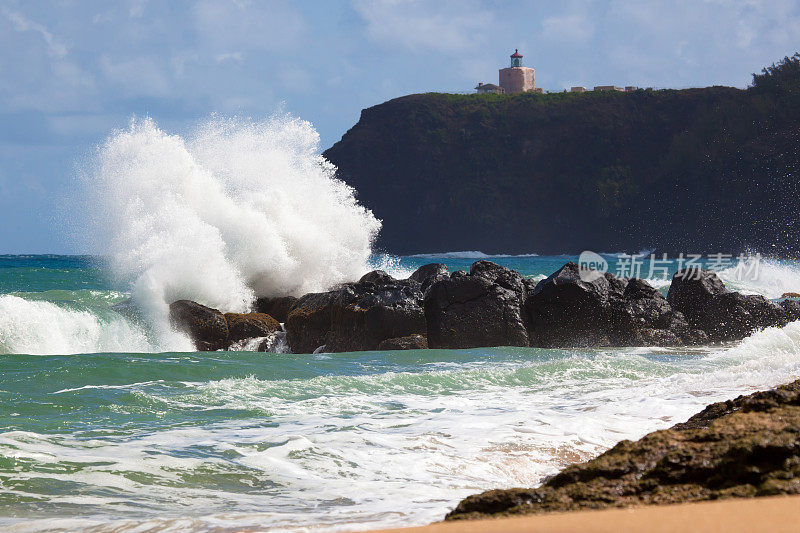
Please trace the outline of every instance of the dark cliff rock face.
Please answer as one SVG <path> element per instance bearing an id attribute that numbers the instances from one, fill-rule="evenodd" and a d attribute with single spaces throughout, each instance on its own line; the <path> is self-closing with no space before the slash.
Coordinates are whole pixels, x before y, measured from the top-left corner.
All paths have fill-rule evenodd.
<path id="1" fill-rule="evenodd" d="M 469 348 L 491 346 L 528 346 L 530 341 L 523 308 L 527 295 L 527 288 L 521 275 L 517 272 L 487 261 L 479 261 L 473 264 L 469 274 L 457 272 L 432 284 L 425 295 L 424 304 L 428 335 L 428 343 L 431 348 Z"/>
<path id="2" fill-rule="evenodd" d="M 747 248 L 794 252 L 800 248 L 799 190 L 800 92 L 796 78 L 781 87 L 761 83 L 748 90 L 720 87 L 680 90 L 501 95 L 420 94 L 403 97 L 363 110 L 359 122 L 323 155 L 338 167 L 338 175 L 358 191 L 359 200 L 384 221 L 378 245 L 393 253 L 407 253 L 473 250 L 501 253 L 578 253 L 583 250 L 634 250 L 646 245 L 677 253 L 736 252 Z"/>
<path id="3" fill-rule="evenodd" d="M 538 284 L 526 302 L 526 308 L 531 326 L 531 339 L 534 346 L 551 347 L 671 345 L 696 344 L 709 340 L 704 333 L 690 327 L 681 313 L 674 310 L 664 296 L 645 281 L 638 279 L 621 279 L 609 273 L 602 274 L 593 271 L 582 279 L 580 270 L 577 264 L 570 262 L 549 277 Z"/>
<path id="4" fill-rule="evenodd" d="M 688 420 L 669 429 L 652 433 L 635 442 L 623 441 L 594 460 L 568 467 L 537 489 L 492 490 L 466 498 L 447 516 L 448 520 L 466 519 L 647 504 L 663 504 L 736 497 L 748 497 L 784 494 L 800 494 L 800 380 L 769 391 L 756 393 L 729 401 L 713 404 Z"/>
<path id="5" fill-rule="evenodd" d="M 229 334 L 227 323 L 223 314 L 219 311 L 188 300 L 179 300 L 169 305 L 169 318 L 173 327 L 188 334 L 195 344 L 197 349 L 201 351 L 212 351 L 226 348 L 229 342 L 228 338 Z"/>
<path id="6" fill-rule="evenodd" d="M 772 326 L 782 326 L 788 323 L 787 309 L 759 295 L 743 295 L 737 292 L 729 291 L 714 272 L 691 268 L 678 271 L 673 277 L 667 299 L 673 308 L 683 313 L 691 325 L 706 332 L 712 341 L 721 341 L 742 339 L 756 330 Z"/>

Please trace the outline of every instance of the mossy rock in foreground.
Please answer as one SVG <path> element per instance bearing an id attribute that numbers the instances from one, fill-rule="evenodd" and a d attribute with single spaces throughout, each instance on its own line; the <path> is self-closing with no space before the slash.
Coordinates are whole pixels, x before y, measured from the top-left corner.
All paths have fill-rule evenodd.
<path id="1" fill-rule="evenodd" d="M 800 493 L 800 380 L 771 390 L 738 397 L 734 400 L 712 404 L 685 422 L 668 429 L 651 433 L 636 442 L 624 440 L 594 460 L 568 467 L 537 489 L 492 490 L 465 498 L 445 519 L 452 520 L 650 504 L 665 504 L 735 497 L 750 497 Z"/>

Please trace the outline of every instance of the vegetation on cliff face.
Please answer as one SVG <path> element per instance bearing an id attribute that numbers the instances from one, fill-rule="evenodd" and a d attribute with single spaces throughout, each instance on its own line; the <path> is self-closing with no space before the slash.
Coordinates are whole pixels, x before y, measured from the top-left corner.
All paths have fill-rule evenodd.
<path id="1" fill-rule="evenodd" d="M 485 252 L 513 252 L 566 253 L 589 249 L 605 251 L 636 250 L 650 245 L 669 252 L 736 252 L 745 249 L 783 253 L 796 251 L 800 242 L 798 182 L 800 175 L 800 54 L 755 74 L 752 87 L 745 90 L 723 87 L 677 90 L 500 95 L 419 94 L 399 98 L 363 111 L 360 121 L 323 155 L 339 167 L 339 176 L 356 189 L 360 200 L 385 222 L 378 245 L 390 252 L 405 253 L 479 249 Z"/>
<path id="2" fill-rule="evenodd" d="M 635 442 L 623 441 L 594 460 L 567 468 L 536 489 L 493 490 L 466 498 L 447 516 L 448 520 L 477 518 L 646 504 L 663 504 L 734 497 L 749 497 L 800 493 L 800 380 L 778 388 L 711 405 L 685 422 L 666 430 L 654 432 Z"/>

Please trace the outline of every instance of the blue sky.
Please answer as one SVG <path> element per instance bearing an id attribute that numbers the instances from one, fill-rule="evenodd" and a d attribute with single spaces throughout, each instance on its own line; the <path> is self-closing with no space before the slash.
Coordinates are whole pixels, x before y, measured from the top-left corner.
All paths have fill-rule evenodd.
<path id="1" fill-rule="evenodd" d="M 510 52 L 519 47 L 526 65 L 536 69 L 536 85 L 550 90 L 606 84 L 670 87 L 725 85 L 747 87 L 752 73 L 800 49 L 800 1 L 768 0 L 616 1 L 416 1 L 370 0 L 298 2 L 230 0 L 170 1 L 124 0 L 0 1 L 0 253 L 64 253 L 84 251 L 68 237 L 60 217 L 65 198 L 74 187 L 76 167 L 113 128 L 126 126 L 131 115 L 151 115 L 166 130 L 180 133 L 211 113 L 262 118 L 282 109 L 313 123 L 320 133 L 322 150 L 334 143 L 358 120 L 360 109 L 406 94 L 431 91 L 469 91 L 480 81 L 497 83 L 497 68 L 506 66 Z"/>

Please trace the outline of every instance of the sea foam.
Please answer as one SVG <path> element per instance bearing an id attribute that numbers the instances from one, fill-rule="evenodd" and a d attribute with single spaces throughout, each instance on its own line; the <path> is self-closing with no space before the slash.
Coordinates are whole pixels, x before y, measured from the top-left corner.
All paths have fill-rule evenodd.
<path id="1" fill-rule="evenodd" d="M 113 278 L 130 289 L 133 299 L 150 317 L 164 319 L 167 303 L 185 298 L 228 311 L 246 311 L 256 296 L 295 295 L 322 290 L 334 284 L 355 279 L 368 270 L 372 243 L 380 228 L 380 221 L 356 201 L 353 189 L 334 177 L 335 168 L 318 155 L 319 136 L 310 123 L 284 115 L 260 122 L 212 117 L 184 138 L 161 130 L 152 119 L 133 119 L 128 129 L 113 133 L 101 147 L 91 168 L 85 173 L 99 248 L 107 253 Z"/>

